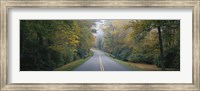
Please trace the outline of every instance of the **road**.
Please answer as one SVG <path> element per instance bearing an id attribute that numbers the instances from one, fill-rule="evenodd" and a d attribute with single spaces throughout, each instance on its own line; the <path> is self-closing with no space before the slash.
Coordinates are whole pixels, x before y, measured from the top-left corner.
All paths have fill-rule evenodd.
<path id="1" fill-rule="evenodd" d="M 94 55 L 87 61 L 76 68 L 75 67 L 74 71 L 129 71 L 129 69 L 117 63 L 107 56 L 102 52 L 98 50 L 94 49 L 90 49 L 94 52 Z"/>

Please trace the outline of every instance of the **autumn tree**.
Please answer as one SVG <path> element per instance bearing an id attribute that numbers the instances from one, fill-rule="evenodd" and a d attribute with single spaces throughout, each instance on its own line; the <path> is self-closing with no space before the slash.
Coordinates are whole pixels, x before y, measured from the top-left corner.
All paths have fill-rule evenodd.
<path id="1" fill-rule="evenodd" d="M 87 56 L 92 45 L 92 40 L 93 42 L 94 38 L 92 35 L 90 27 L 92 26 L 93 22 L 88 20 L 89 21 L 69 20 L 21 20 L 20 23 L 20 70 L 54 70 L 55 68 L 65 64 L 81 58 L 85 58 Z"/>
<path id="2" fill-rule="evenodd" d="M 105 35 L 104 38 L 103 42 L 104 46 L 104 50 L 107 51 L 113 55 L 117 58 L 122 60 L 132 62 L 143 63 L 154 64 L 163 69 L 161 70 L 165 70 L 166 67 L 175 68 L 176 70 L 180 70 L 180 21 L 178 20 L 126 20 L 128 21 L 124 22 L 121 20 L 108 20 L 104 28 Z"/>

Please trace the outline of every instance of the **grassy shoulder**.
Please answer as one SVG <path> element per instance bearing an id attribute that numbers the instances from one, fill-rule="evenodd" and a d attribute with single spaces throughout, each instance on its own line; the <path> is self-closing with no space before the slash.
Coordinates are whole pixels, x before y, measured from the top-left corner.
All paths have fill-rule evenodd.
<path id="1" fill-rule="evenodd" d="M 106 52 L 102 51 L 103 52 L 109 57 L 115 61 L 116 62 L 130 69 L 130 70 L 139 71 L 161 71 L 161 68 L 160 68 L 155 65 L 148 64 L 140 63 L 126 62 L 115 58 L 111 56 L 112 55 Z"/>
<path id="2" fill-rule="evenodd" d="M 91 51 L 90 52 L 88 57 L 84 59 L 80 59 L 72 62 L 70 63 L 68 63 L 62 66 L 55 69 L 54 71 L 71 71 L 77 67 L 85 62 L 91 57 L 92 57 L 94 53 Z"/>
<path id="3" fill-rule="evenodd" d="M 114 59 L 115 61 L 121 64 L 126 66 L 135 71 L 161 71 L 161 68 L 159 68 L 155 65 L 140 63 L 139 63 L 126 62 L 116 59 Z"/>

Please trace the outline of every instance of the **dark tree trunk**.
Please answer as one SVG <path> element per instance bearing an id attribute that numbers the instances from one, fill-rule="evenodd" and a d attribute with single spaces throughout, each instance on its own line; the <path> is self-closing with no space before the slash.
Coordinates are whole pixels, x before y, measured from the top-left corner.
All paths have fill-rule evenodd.
<path id="1" fill-rule="evenodd" d="M 164 63 L 165 63 L 163 59 L 163 46 L 162 41 L 161 28 L 162 27 L 158 26 L 158 32 L 159 38 L 160 52 L 160 57 L 161 67 L 163 71 L 165 70 L 165 66 Z"/>

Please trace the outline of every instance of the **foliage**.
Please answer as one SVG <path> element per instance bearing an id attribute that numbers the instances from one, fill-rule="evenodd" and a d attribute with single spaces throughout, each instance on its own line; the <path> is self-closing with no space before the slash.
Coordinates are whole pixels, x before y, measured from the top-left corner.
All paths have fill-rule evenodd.
<path id="1" fill-rule="evenodd" d="M 65 64 L 81 58 L 84 58 L 89 52 L 90 47 L 92 46 L 91 41 L 95 40 L 94 39 L 91 33 L 90 28 L 93 22 L 88 20 L 81 21 L 77 20 L 76 21 L 70 20 L 20 20 L 20 70 L 53 70 L 58 67 Z"/>
<path id="2" fill-rule="evenodd" d="M 93 33 L 96 33 L 98 31 L 95 29 L 91 29 L 92 34 Z"/>
<path id="3" fill-rule="evenodd" d="M 77 67 L 85 62 L 92 56 L 93 56 L 93 54 L 90 50 L 90 52 L 87 56 L 87 58 L 83 59 L 79 59 L 70 63 L 64 65 L 55 69 L 54 71 L 71 71 L 75 69 Z"/>
<path id="4" fill-rule="evenodd" d="M 105 33 L 104 38 L 102 45 L 103 46 L 103 50 L 113 55 L 117 58 L 121 60 L 138 63 L 142 63 L 153 64 L 157 65 L 158 67 L 162 67 L 162 63 L 164 68 L 173 68 L 177 70 L 180 70 L 180 20 L 107 20 L 105 24 L 103 29 Z M 161 33 L 159 34 L 159 29 Z"/>

